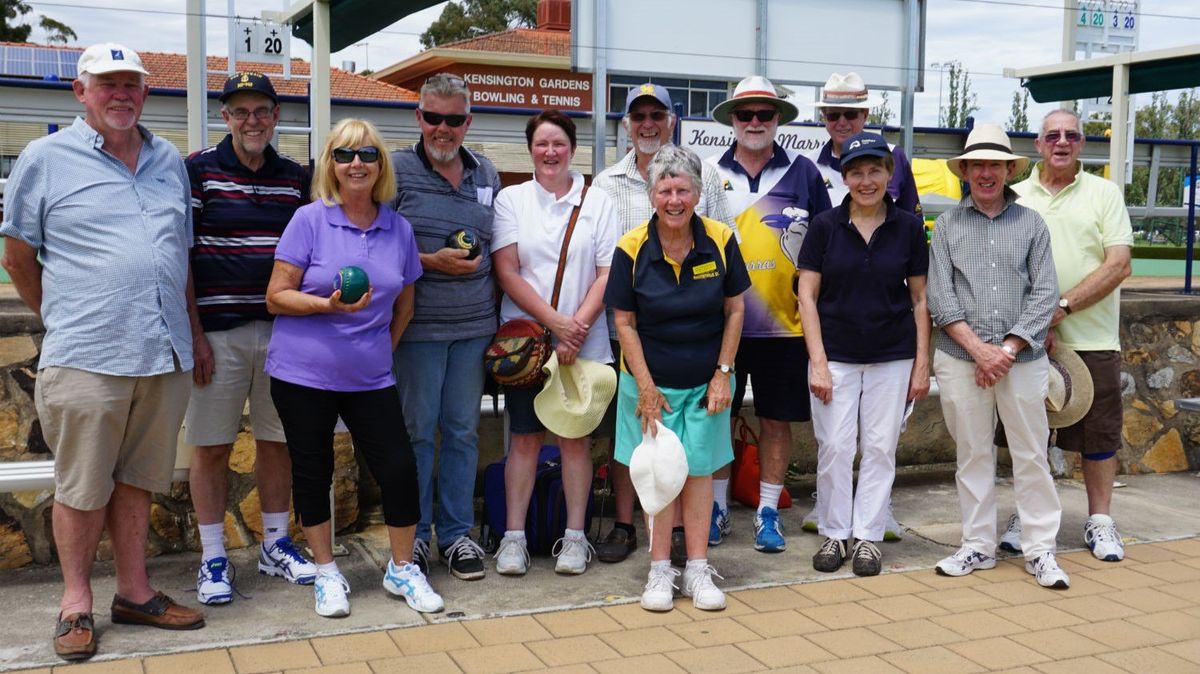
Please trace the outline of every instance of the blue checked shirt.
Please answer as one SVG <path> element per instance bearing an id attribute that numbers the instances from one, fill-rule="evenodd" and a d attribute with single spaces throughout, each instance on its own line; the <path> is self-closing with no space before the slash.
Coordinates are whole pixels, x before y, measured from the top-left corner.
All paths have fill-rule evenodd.
<path id="1" fill-rule="evenodd" d="M 996 218 L 990 218 L 976 209 L 970 195 L 937 219 L 931 242 L 927 294 L 927 302 L 934 324 L 940 328 L 963 319 L 982 341 L 999 346 L 1010 333 L 1028 342 L 1029 347 L 1018 352 L 1016 360 L 1024 363 L 1044 356 L 1044 340 L 1058 301 L 1058 287 L 1050 245 L 1049 231 L 1042 217 L 1034 210 L 1014 203 L 1017 196 L 1010 188 L 1005 188 L 1005 207 Z M 938 331 L 936 347 L 957 359 L 972 360 L 968 353 L 943 331 Z"/>
<path id="2" fill-rule="evenodd" d="M 116 376 L 146 376 L 173 372 L 175 355 L 184 371 L 193 368 L 191 337 L 185 297 L 192 229 L 189 180 L 177 148 L 139 126 L 144 140 L 134 174 L 114 156 L 102 150 L 103 138 L 80 117 L 71 127 L 32 142 L 19 156 L 7 183 L 5 212 L 0 234 L 21 240 L 37 250 L 43 267 L 41 312 L 46 331 L 38 367 L 61 366 Z"/>

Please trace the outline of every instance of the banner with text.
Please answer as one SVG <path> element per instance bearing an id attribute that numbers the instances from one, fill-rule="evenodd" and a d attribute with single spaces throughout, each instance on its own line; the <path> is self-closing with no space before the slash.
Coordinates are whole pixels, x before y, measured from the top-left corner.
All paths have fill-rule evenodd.
<path id="1" fill-rule="evenodd" d="M 711 121 L 689 120 L 681 120 L 681 146 L 691 149 L 703 159 L 724 153 L 734 142 L 733 128 Z M 787 150 L 794 151 L 804 154 L 817 149 L 830 138 L 824 126 L 787 125 L 778 131 L 776 141 Z"/>

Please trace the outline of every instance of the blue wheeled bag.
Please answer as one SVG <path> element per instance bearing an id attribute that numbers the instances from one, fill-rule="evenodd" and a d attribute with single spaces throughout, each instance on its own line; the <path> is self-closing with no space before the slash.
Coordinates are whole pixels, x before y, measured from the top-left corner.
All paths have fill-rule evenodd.
<path id="1" fill-rule="evenodd" d="M 560 452 L 558 446 L 546 445 L 541 448 L 525 528 L 528 549 L 531 554 L 549 554 L 554 542 L 563 536 L 566 524 L 566 507 L 563 491 Z M 480 545 L 489 553 L 495 552 L 506 529 L 506 506 L 504 480 L 506 458 L 485 467 L 484 473 L 484 501 L 480 533 Z M 585 531 L 592 517 L 593 496 L 589 490 L 585 527 Z"/>

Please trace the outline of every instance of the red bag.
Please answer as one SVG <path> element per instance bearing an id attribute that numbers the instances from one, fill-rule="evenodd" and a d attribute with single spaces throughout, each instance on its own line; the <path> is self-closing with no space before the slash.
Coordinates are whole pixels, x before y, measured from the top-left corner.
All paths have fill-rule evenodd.
<path id="1" fill-rule="evenodd" d="M 740 416 L 735 418 L 733 425 L 733 443 L 734 459 L 731 465 L 731 495 L 737 501 L 749 507 L 757 508 L 759 503 L 760 489 L 760 465 L 758 457 L 758 447 L 759 441 L 757 435 L 746 421 Z M 780 495 L 779 510 L 792 507 L 792 500 L 789 493 L 785 487 Z"/>
<path id="2" fill-rule="evenodd" d="M 485 369 L 499 385 L 517 388 L 540 386 L 547 377 L 543 369 L 551 354 L 551 339 L 549 330 L 534 321 L 527 319 L 514 319 L 503 324 L 486 350 L 484 356 Z"/>

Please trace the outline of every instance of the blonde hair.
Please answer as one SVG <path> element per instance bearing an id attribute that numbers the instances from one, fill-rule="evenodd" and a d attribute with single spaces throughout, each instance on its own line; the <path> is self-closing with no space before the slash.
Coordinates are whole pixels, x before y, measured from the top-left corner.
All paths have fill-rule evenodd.
<path id="1" fill-rule="evenodd" d="M 317 160 L 312 181 L 312 196 L 319 199 L 327 205 L 342 204 L 331 153 L 335 148 L 373 146 L 379 149 L 379 173 L 372 191 L 372 197 L 375 202 L 381 204 L 390 203 L 397 193 L 391 160 L 383 139 L 377 129 L 368 121 L 355 118 L 347 118 L 339 122 L 332 130 Z"/>

